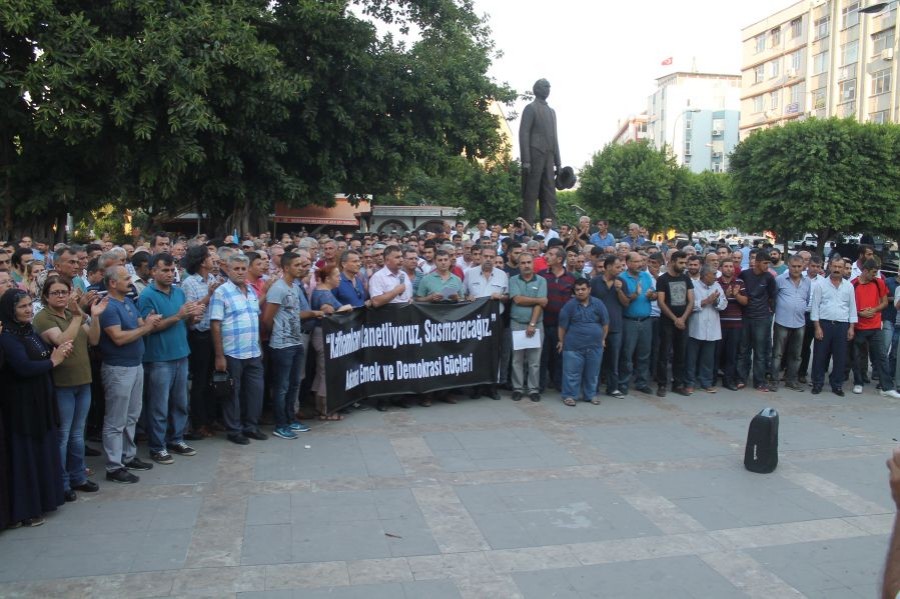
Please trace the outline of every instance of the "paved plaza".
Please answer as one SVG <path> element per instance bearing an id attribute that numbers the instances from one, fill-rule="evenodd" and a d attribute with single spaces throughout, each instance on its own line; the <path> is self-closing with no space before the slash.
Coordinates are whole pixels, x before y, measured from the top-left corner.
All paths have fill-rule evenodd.
<path id="1" fill-rule="evenodd" d="M 209 597 L 334 599 L 567 598 L 875 597 L 894 512 L 884 463 L 900 433 L 900 403 L 876 396 L 870 385 L 863 395 L 737 392 L 658 398 L 641 394 L 568 408 L 553 393 L 540 403 L 460 399 L 460 404 L 352 413 L 344 422 L 318 424 L 296 442 L 273 438 L 241 448 L 219 438 L 197 442 L 198 455 L 142 474 L 138 485 L 117 486 L 98 477 L 101 493 L 85 494 L 48 517 L 44 527 L 0 532 L 0 597 Z M 750 417 L 768 405 L 781 414 L 781 461 L 775 473 L 763 475 L 746 472 L 741 462 Z M 94 458 L 89 466 L 102 473 L 102 462 Z"/>

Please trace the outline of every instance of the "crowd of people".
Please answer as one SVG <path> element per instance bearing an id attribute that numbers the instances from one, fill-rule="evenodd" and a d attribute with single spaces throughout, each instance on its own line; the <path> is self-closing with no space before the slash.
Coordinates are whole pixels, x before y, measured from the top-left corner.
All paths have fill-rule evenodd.
<path id="1" fill-rule="evenodd" d="M 105 239 L 84 245 L 50 244 L 27 237 L 0 246 L 0 309 L 3 393 L 0 414 L 0 527 L 41 525 L 43 514 L 98 489 L 84 455 L 104 456 L 106 482 L 137 484 L 140 472 L 197 454 L 192 442 L 220 434 L 239 446 L 269 438 L 261 427 L 271 424 L 274 437 L 290 441 L 311 429 L 303 420 L 339 421 L 354 410 L 370 409 L 366 401 L 330 412 L 326 380 L 322 319 L 337 312 L 410 302 L 456 302 L 488 297 L 500 304 L 502 334 L 495 341 L 501 363 L 495 381 L 460 391 L 468 397 L 539 401 L 548 389 L 557 389 L 564 405 L 600 404 L 603 397 L 623 398 L 634 393 L 684 396 L 745 388 L 821 393 L 826 383 L 839 397 L 851 372 L 855 394 L 874 378 L 882 395 L 896 398 L 895 276 L 883 277 L 872 246 L 861 245 L 857 256 L 830 255 L 828 261 L 805 250 L 785 257 L 774 247 L 648 240 L 647 231 L 633 222 L 620 239 L 610 233 L 607 221 L 584 218 L 574 227 L 545 221 L 535 228 L 521 218 L 504 229 L 481 220 L 469 231 L 462 222 L 433 232 L 262 235 L 239 238 L 178 237 L 162 232 L 119 246 Z M 395 396 L 374 401 L 377 410 L 458 402 L 461 393 L 444 391 L 418 396 Z M 146 461 L 138 456 L 137 442 L 146 443 Z"/>

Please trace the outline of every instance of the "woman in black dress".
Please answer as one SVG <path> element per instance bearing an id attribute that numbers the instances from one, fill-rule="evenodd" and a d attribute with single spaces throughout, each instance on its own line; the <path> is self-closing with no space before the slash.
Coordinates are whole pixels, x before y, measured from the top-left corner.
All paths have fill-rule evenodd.
<path id="1" fill-rule="evenodd" d="M 0 338 L 0 350 L 5 358 L 1 373 L 3 394 L 0 403 L 6 438 L 5 448 L 9 470 L 6 480 L 10 499 L 9 520 L 13 525 L 36 526 L 43 524 L 43 513 L 54 510 L 64 503 L 60 457 L 56 434 L 58 415 L 50 373 L 51 369 L 62 362 L 71 351 L 71 341 L 51 351 L 32 327 L 32 298 L 25 292 L 18 289 L 9 289 L 0 298 L 0 318 L 3 328 Z"/>

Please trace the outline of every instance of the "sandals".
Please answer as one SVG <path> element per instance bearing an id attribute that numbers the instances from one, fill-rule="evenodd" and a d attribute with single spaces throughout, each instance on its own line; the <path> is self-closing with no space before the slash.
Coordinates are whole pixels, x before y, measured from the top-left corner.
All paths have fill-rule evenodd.
<path id="1" fill-rule="evenodd" d="M 319 414 L 317 418 L 320 421 L 339 421 L 343 420 L 343 415 L 336 412 L 331 414 Z"/>
<path id="2" fill-rule="evenodd" d="M 564 400 L 563 398 L 563 403 L 567 406 L 571 407 L 575 407 L 576 403 L 574 399 L 572 398 L 565 398 Z"/>
<path id="3" fill-rule="evenodd" d="M 591 398 L 591 403 L 594 405 L 600 405 L 601 403 L 601 402 L 600 398 L 596 397 L 595 396 L 592 400 Z"/>

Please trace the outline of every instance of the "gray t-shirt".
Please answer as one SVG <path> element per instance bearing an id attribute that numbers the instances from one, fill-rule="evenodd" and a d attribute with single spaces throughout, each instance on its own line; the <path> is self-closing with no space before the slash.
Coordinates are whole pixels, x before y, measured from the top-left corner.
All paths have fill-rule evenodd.
<path id="1" fill-rule="evenodd" d="M 281 349 L 301 345 L 300 303 L 296 290 L 288 286 L 283 280 L 278 279 L 269 290 L 266 297 L 267 303 L 280 305 L 274 316 L 269 344 L 272 349 Z"/>

